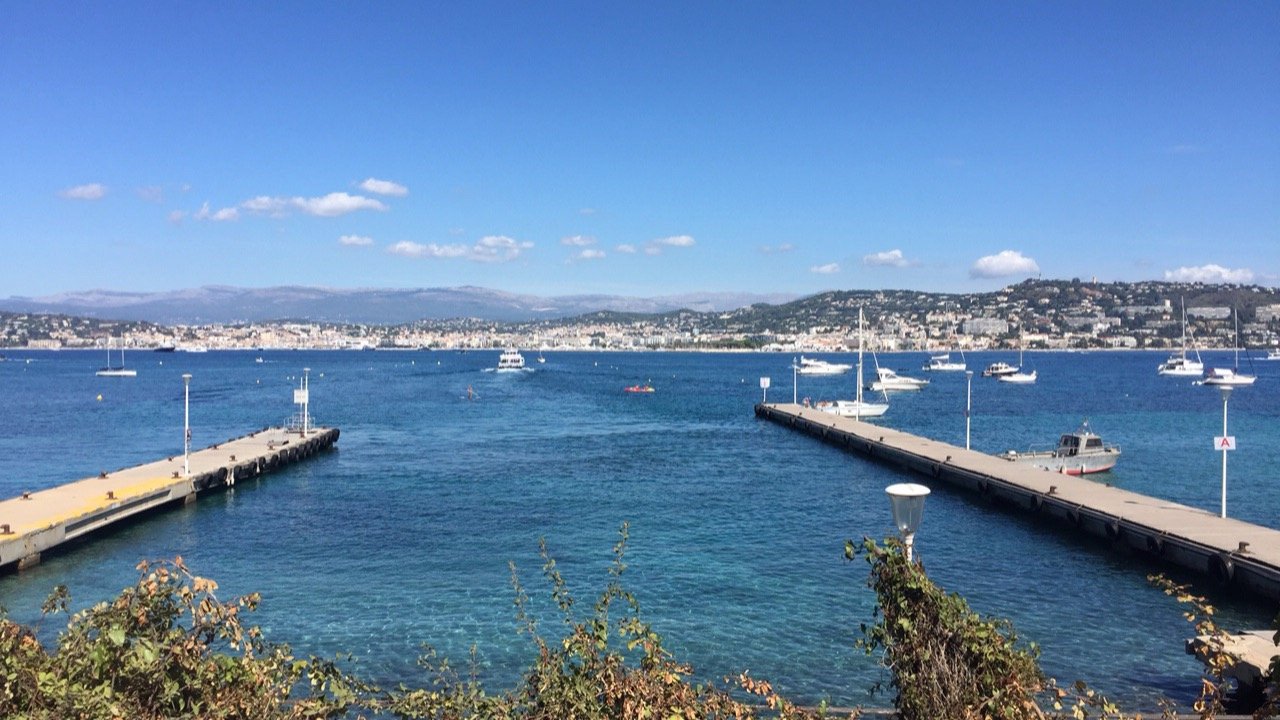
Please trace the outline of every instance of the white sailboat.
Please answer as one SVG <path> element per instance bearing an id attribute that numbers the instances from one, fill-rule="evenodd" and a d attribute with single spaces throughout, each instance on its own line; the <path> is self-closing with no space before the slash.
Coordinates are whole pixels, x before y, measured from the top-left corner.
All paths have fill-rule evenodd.
<path id="1" fill-rule="evenodd" d="M 863 312 L 860 306 L 859 311 L 859 342 L 857 368 L 857 379 L 855 397 L 852 401 L 842 400 L 818 402 L 817 409 L 844 417 L 851 417 L 858 419 L 879 417 L 885 414 L 890 406 L 886 403 L 873 403 L 864 401 L 863 396 Z"/>
<path id="2" fill-rule="evenodd" d="M 1187 345 L 1185 299 L 1182 303 L 1182 349 L 1179 354 L 1170 356 L 1166 361 L 1157 368 L 1158 374 L 1164 376 L 1198 376 L 1203 373 L 1204 367 L 1197 349 L 1196 352 L 1196 359 L 1192 360 L 1187 357 Z"/>
<path id="3" fill-rule="evenodd" d="M 1037 371 L 1033 370 L 1029 373 L 1023 371 L 1024 366 L 1023 355 L 1023 348 L 1026 342 L 1020 332 L 1019 355 L 1019 366 L 1016 371 L 998 375 L 996 375 L 996 379 L 1000 382 L 1014 384 L 1034 384 L 1037 379 Z"/>
<path id="4" fill-rule="evenodd" d="M 1233 310 L 1233 314 L 1235 333 L 1234 349 L 1235 353 L 1234 368 L 1213 368 L 1209 369 L 1200 384 L 1215 386 L 1248 386 L 1254 384 L 1257 376 L 1249 374 L 1241 373 L 1239 367 L 1239 346 L 1238 311 Z"/>
<path id="5" fill-rule="evenodd" d="M 928 385 L 930 381 L 897 374 L 893 369 L 879 367 L 877 354 L 873 351 L 873 363 L 875 367 L 876 379 L 869 384 L 866 389 L 879 392 L 913 390 L 919 390 Z"/>
<path id="6" fill-rule="evenodd" d="M 124 362 L 124 344 L 122 339 L 120 351 L 121 363 L 119 367 L 113 367 L 111 364 L 111 337 L 107 338 L 107 365 L 95 372 L 95 375 L 102 377 L 134 377 L 138 374 L 136 370 L 126 368 Z"/>

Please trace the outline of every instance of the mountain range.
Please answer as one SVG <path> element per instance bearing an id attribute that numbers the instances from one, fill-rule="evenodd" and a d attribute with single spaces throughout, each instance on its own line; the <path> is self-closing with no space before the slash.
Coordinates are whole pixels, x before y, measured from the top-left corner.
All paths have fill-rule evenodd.
<path id="1" fill-rule="evenodd" d="M 282 286 L 256 289 L 225 286 L 206 286 L 198 288 L 150 293 L 103 290 L 77 291 L 35 298 L 15 296 L 0 300 L 0 311 L 59 314 L 98 318 L 166 324 L 196 324 L 298 320 L 341 323 L 397 324 L 426 319 L 474 318 L 503 322 L 564 318 L 600 311 L 655 313 L 686 309 L 702 312 L 723 312 L 761 303 L 786 303 L 800 296 L 788 294 L 696 293 L 643 298 L 602 295 L 571 295 L 548 297 L 516 294 L 476 287 L 397 289 L 341 289 L 301 286 Z"/>

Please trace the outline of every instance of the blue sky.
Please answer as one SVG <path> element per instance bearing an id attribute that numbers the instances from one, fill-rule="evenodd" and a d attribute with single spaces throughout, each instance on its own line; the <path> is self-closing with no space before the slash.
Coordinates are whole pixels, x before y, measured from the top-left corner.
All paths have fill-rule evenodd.
<path id="1" fill-rule="evenodd" d="M 93 288 L 151 291 L 219 284 L 243 286 L 422 287 L 472 285 L 539 294 L 603 293 L 650 296 L 694 291 L 815 292 L 827 289 L 900 288 L 956 292 L 993 289 L 1038 274 L 1052 278 L 1230 280 L 1276 285 L 1280 268 L 1280 2 L 792 3 L 55 3 L 18 1 L 0 5 L 0 254 L 0 295 L 42 295 Z"/>

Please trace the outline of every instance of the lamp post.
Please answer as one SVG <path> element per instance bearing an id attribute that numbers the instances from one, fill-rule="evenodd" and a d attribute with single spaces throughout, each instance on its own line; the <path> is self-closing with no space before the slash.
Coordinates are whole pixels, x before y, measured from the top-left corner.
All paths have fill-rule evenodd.
<path id="1" fill-rule="evenodd" d="M 970 450 L 971 409 L 971 397 L 972 399 L 971 387 L 973 372 L 966 370 L 966 378 L 967 384 L 965 417 L 966 423 L 966 450 Z"/>
<path id="2" fill-rule="evenodd" d="M 188 373 L 181 375 L 184 382 L 184 461 L 183 465 L 184 473 L 184 477 L 189 477 L 189 450 L 191 437 L 191 433 L 189 425 L 189 385 L 192 375 Z"/>
<path id="3" fill-rule="evenodd" d="M 304 438 L 308 432 L 309 418 L 309 367 L 304 367 L 303 386 L 304 395 L 303 410 L 303 425 L 302 434 Z"/>
<path id="4" fill-rule="evenodd" d="M 913 561 L 913 543 L 915 534 L 922 519 L 925 497 L 931 492 L 928 487 L 913 483 L 900 483 L 886 487 L 886 493 L 890 496 L 891 508 L 894 522 L 904 543 L 908 562 Z"/>
<path id="5" fill-rule="evenodd" d="M 793 357 L 793 363 L 792 367 L 793 371 L 793 404 L 798 404 L 798 364 L 796 358 Z"/>
<path id="6" fill-rule="evenodd" d="M 1223 403 L 1223 437 L 1219 444 L 1222 449 L 1221 511 L 1220 516 L 1226 519 L 1227 515 L 1227 452 L 1234 447 L 1234 439 L 1228 435 L 1228 400 L 1233 388 L 1229 386 L 1219 386 Z"/>

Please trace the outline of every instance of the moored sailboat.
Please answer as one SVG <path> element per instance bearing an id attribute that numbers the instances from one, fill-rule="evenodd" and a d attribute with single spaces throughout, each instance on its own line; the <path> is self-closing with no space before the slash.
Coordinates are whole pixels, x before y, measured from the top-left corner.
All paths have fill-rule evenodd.
<path id="1" fill-rule="evenodd" d="M 1203 373 L 1204 367 L 1197 349 L 1195 360 L 1191 360 L 1187 355 L 1186 313 L 1185 308 L 1185 299 L 1182 303 L 1182 348 L 1180 354 L 1172 355 L 1162 364 L 1157 369 L 1158 374 L 1164 376 L 1198 376 Z"/>

